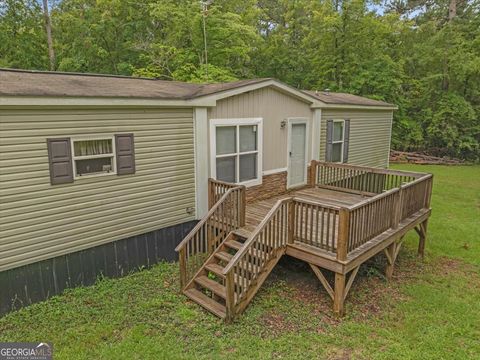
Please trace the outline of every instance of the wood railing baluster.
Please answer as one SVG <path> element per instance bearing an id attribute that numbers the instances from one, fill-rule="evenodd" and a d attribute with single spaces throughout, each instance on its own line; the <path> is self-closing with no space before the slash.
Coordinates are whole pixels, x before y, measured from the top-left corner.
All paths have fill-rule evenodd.
<path id="1" fill-rule="evenodd" d="M 348 239 L 350 220 L 349 222 L 350 211 L 345 208 L 341 208 L 339 212 L 339 223 L 337 239 L 337 251 L 336 249 L 337 260 L 344 261 L 346 260 L 348 251 Z"/>
<path id="2" fill-rule="evenodd" d="M 210 179 L 208 188 L 209 204 L 210 209 L 205 217 L 197 223 L 190 232 L 175 249 L 179 254 L 180 282 L 182 289 L 190 282 L 205 260 L 223 241 L 231 231 L 239 227 L 245 215 L 245 206 L 241 207 L 237 206 L 237 199 L 239 195 L 243 197 L 246 187 L 218 182 Z M 210 204 L 218 197 L 218 199 L 211 207 Z"/>
<path id="3" fill-rule="evenodd" d="M 316 202 L 294 198 L 286 198 L 279 200 L 224 269 L 226 292 L 227 319 L 233 319 L 239 308 L 240 301 L 251 296 L 251 288 L 256 285 L 267 266 L 285 250 L 287 245 L 297 242 L 319 247 L 325 250 L 334 252 L 338 261 L 346 261 L 348 254 L 385 231 L 397 228 L 402 221 L 422 210 L 430 208 L 432 181 L 431 175 L 354 166 L 350 165 L 325 163 L 313 160 L 310 165 L 309 185 L 323 187 L 336 190 L 359 192 L 370 197 L 360 203 L 347 207 L 335 207 Z M 209 212 L 184 239 L 176 249 L 179 253 L 180 282 L 183 289 L 188 284 L 206 259 L 223 241 L 232 230 L 244 226 L 246 205 L 244 187 L 209 179 L 208 198 Z"/>

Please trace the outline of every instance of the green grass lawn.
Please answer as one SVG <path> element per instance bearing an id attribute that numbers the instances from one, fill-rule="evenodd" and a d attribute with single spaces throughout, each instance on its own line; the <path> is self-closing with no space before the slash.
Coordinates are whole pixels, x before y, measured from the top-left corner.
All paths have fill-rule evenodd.
<path id="1" fill-rule="evenodd" d="M 247 310 L 233 325 L 226 325 L 178 293 L 178 265 L 165 263 L 117 280 L 103 279 L 92 287 L 69 290 L 63 295 L 0 318 L 0 341 L 46 341 L 54 343 L 55 359 L 215 359 L 219 358 L 266 359 L 479 359 L 480 353 L 480 166 L 462 166 L 454 167 L 401 165 L 394 168 L 434 172 L 433 214 L 430 222 L 425 261 L 416 258 L 417 237 L 409 233 L 406 246 L 402 249 L 392 282 L 387 282 L 383 275 L 384 260 L 381 255 L 362 267 L 346 302 L 347 317 L 339 320 L 331 315 L 331 301 L 314 276 L 304 264 L 285 258 L 274 271 Z"/>

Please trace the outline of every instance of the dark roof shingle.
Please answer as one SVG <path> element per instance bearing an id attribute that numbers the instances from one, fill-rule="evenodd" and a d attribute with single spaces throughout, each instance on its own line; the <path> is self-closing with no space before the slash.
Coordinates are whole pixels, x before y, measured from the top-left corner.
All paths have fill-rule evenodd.
<path id="1" fill-rule="evenodd" d="M 56 96 L 79 97 L 110 97 L 185 100 L 216 93 L 268 80 L 262 79 L 244 80 L 226 83 L 212 84 L 200 84 L 152 79 L 121 76 L 51 72 L 23 71 L 0 69 L 0 95 L 15 96 Z"/>
<path id="2" fill-rule="evenodd" d="M 304 90 L 303 92 L 327 104 L 337 104 L 353 105 L 374 106 L 378 106 L 393 107 L 394 105 L 381 101 L 367 98 L 355 95 L 344 93 L 329 92 L 325 91 L 320 92 L 318 91 L 314 91 Z"/>
<path id="3" fill-rule="evenodd" d="M 6 69 L 0 69 L 0 95 L 9 96 L 90 97 L 117 98 L 135 98 L 173 100 L 188 100 L 271 80 L 270 78 L 251 79 L 224 83 L 201 84 L 122 76 L 94 74 L 69 73 Z M 394 107 L 391 104 L 354 95 L 342 93 L 306 91 L 302 92 L 313 99 L 319 100 L 327 104 L 337 104 Z"/>

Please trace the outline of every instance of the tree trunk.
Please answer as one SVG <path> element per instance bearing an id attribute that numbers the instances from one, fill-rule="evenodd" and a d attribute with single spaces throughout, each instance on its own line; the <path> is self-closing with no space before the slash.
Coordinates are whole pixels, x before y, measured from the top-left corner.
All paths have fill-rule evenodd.
<path id="1" fill-rule="evenodd" d="M 457 12 L 457 0 L 450 0 L 449 7 L 449 18 L 448 16 L 449 21 L 453 20 L 456 16 Z"/>
<path id="2" fill-rule="evenodd" d="M 50 63 L 50 70 L 53 71 L 55 70 L 55 55 L 53 45 L 53 43 L 51 25 L 51 20 L 49 14 L 48 4 L 48 0 L 43 0 L 43 12 L 45 23 L 46 34 L 47 34 L 48 51 Z"/>

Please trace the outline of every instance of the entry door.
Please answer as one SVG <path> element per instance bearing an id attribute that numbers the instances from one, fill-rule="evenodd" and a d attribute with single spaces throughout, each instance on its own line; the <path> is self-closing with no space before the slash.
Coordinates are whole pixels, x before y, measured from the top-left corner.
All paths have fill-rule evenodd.
<path id="1" fill-rule="evenodd" d="M 307 156 L 306 152 L 307 136 L 307 124 L 305 120 L 291 120 L 289 123 L 289 148 L 288 175 L 287 186 L 292 187 L 306 184 L 307 169 L 306 160 Z"/>

